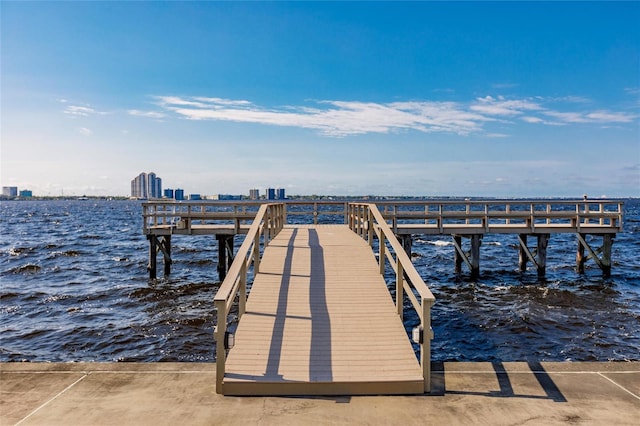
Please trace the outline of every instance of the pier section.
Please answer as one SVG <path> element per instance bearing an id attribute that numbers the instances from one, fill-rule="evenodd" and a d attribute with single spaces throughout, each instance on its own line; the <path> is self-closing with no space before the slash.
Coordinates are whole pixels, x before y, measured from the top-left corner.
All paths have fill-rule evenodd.
<path id="1" fill-rule="evenodd" d="M 533 265 L 538 275 L 544 278 L 547 262 L 547 250 L 553 250 L 553 234 L 576 234 L 576 271 L 584 274 L 586 262 L 592 261 L 601 269 L 604 276 L 611 275 L 611 250 L 616 234 L 622 232 L 623 202 L 616 200 L 424 200 L 374 201 L 384 219 L 407 252 L 411 254 L 413 235 L 442 235 L 452 238 L 454 249 L 453 263 L 456 273 L 462 273 L 465 266 L 473 278 L 479 276 L 481 264 L 481 249 L 483 237 L 488 234 L 513 234 L 517 239 L 519 271 L 526 272 L 528 263 Z M 240 234 L 246 234 L 262 202 L 181 202 L 157 200 L 143 203 L 143 232 L 149 241 L 149 258 L 148 267 L 150 279 L 156 277 L 157 257 L 161 255 L 165 275 L 170 274 L 172 263 L 171 251 L 172 235 L 214 235 L 218 243 L 218 273 L 221 280 L 225 277 L 234 257 L 233 236 Z M 357 200 L 335 201 L 284 201 L 284 221 L 288 223 L 328 224 L 347 223 L 349 203 Z"/>

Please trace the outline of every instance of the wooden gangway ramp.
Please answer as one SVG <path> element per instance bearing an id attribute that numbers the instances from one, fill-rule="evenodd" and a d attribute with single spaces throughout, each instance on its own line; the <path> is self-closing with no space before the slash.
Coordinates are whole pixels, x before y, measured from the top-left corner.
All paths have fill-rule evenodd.
<path id="1" fill-rule="evenodd" d="M 228 352 L 224 382 L 224 395 L 261 395 L 412 394 L 424 393 L 424 380 L 422 371 L 372 251 L 368 244 L 345 225 L 287 225 L 266 247 L 246 303 L 246 310 L 235 332 L 235 346 Z"/>

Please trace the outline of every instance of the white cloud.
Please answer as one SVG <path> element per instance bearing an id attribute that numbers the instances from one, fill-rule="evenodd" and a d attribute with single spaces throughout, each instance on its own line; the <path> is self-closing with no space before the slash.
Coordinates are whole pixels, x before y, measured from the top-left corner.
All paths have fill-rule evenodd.
<path id="1" fill-rule="evenodd" d="M 106 115 L 109 113 L 105 112 L 99 111 L 87 104 L 83 105 L 68 105 L 64 108 L 63 112 L 74 117 L 85 117 L 93 115 Z M 64 104 L 68 103 L 68 101 L 61 99 L 60 102 Z"/>
<path id="2" fill-rule="evenodd" d="M 639 116 L 622 112 L 613 112 L 602 110 L 590 112 L 570 112 L 546 111 L 543 113 L 557 119 L 564 123 L 597 123 L 604 124 L 627 123 L 633 122 Z"/>
<path id="3" fill-rule="evenodd" d="M 64 113 L 67 114 L 74 116 L 88 116 L 94 114 L 96 111 L 92 108 L 83 106 L 79 106 L 72 105 L 65 107 Z"/>
<path id="4" fill-rule="evenodd" d="M 78 129 L 78 132 L 82 135 L 87 137 L 92 135 L 93 133 L 91 130 L 85 127 L 82 127 Z"/>
<path id="5" fill-rule="evenodd" d="M 316 130 L 322 134 L 335 137 L 372 133 L 382 134 L 405 131 L 434 132 L 464 135 L 483 133 L 489 137 L 504 137 L 508 134 L 491 132 L 484 128 L 491 122 L 514 123 L 509 120 L 517 117 L 524 122 L 543 125 L 592 124 L 613 124 L 634 122 L 639 116 L 628 113 L 602 110 L 575 112 L 555 110 L 547 107 L 545 103 L 553 103 L 559 99 L 532 98 L 514 99 L 502 97 L 485 96 L 469 102 L 413 101 L 382 103 L 371 102 L 327 100 L 317 101 L 312 105 L 284 106 L 273 108 L 262 107 L 246 100 L 234 100 L 212 97 L 156 96 L 156 103 L 164 110 L 183 118 L 194 120 L 217 120 L 303 128 Z M 164 113 L 129 110 L 130 115 L 161 118 Z M 569 97 L 563 98 L 565 102 L 586 103 L 585 98 Z"/>
<path id="6" fill-rule="evenodd" d="M 494 98 L 491 96 L 487 96 L 483 98 L 477 98 L 475 103 L 471 105 L 470 109 L 474 111 L 489 115 L 503 115 L 508 116 L 519 115 L 527 111 L 538 111 L 543 109 L 538 103 L 527 100 L 508 100 L 501 96 Z"/>
<path id="7" fill-rule="evenodd" d="M 166 115 L 163 113 L 152 111 L 130 110 L 128 112 L 129 115 L 151 118 L 159 119 L 164 118 Z"/>
<path id="8" fill-rule="evenodd" d="M 595 111 L 586 115 L 587 119 L 588 119 L 594 122 L 609 123 L 628 123 L 633 121 L 637 116 L 625 113 L 604 111 Z"/>
<path id="9" fill-rule="evenodd" d="M 217 98 L 201 98 L 186 99 L 175 97 L 157 97 L 160 106 L 185 118 L 196 120 L 221 120 L 315 129 L 326 135 L 341 136 L 369 133 L 386 133 L 402 130 L 415 130 L 425 132 L 446 132 L 464 134 L 481 131 L 480 123 L 492 119 L 470 111 L 465 111 L 460 104 L 452 102 L 414 102 L 378 103 L 351 101 L 319 101 L 317 107 L 295 107 L 291 106 L 272 109 L 260 107 L 247 101 L 236 101 Z"/>

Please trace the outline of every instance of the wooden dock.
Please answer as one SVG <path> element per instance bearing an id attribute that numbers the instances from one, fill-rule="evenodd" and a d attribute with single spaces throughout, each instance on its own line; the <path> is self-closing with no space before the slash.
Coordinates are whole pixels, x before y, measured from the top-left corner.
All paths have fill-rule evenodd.
<path id="1" fill-rule="evenodd" d="M 260 271 L 255 277 L 244 313 L 235 334 L 235 346 L 228 352 L 224 382 L 224 393 L 230 395 L 321 394 L 422 394 L 424 390 L 422 372 L 372 251 L 368 244 L 345 225 L 286 226 L 267 247 L 260 264 Z"/>
<path id="2" fill-rule="evenodd" d="M 616 233 L 622 232 L 623 202 L 616 200 L 434 200 L 398 201 L 376 200 L 375 204 L 386 222 L 410 255 L 413 235 L 441 235 L 451 237 L 455 248 L 454 263 L 456 272 L 461 274 L 463 265 L 467 265 L 472 277 L 480 276 L 480 249 L 483 236 L 487 234 L 514 234 L 519 252 L 519 269 L 524 272 L 528 263 L 533 264 L 540 278 L 545 275 L 547 248 L 552 235 L 565 233 L 576 234 L 576 270 L 583 274 L 587 260 L 593 260 L 607 277 L 611 272 L 611 249 Z M 156 256 L 163 254 L 165 276 L 171 272 L 171 238 L 175 235 L 215 235 L 219 245 L 218 271 L 220 278 L 224 278 L 234 256 L 233 237 L 239 234 L 247 234 L 262 202 L 181 202 L 158 200 L 143 203 L 143 232 L 149 240 L 149 278 L 156 278 Z M 284 223 L 347 223 L 349 206 L 356 201 L 285 201 L 284 205 Z M 533 246 L 529 242 L 536 240 Z"/>
<path id="3" fill-rule="evenodd" d="M 284 225 L 284 204 L 269 204 L 261 207 L 226 277 L 214 299 L 217 313 L 216 340 L 217 392 L 227 395 L 331 395 L 420 394 L 430 390 L 430 341 L 432 337 L 430 311 L 435 299 L 413 267 L 410 260 L 374 205 L 351 205 L 346 225 Z M 418 314 L 421 325 L 412 332 L 420 349 L 420 359 L 416 357 L 402 322 L 405 294 Z M 395 301 L 391 296 L 383 276 L 387 259 L 396 273 Z M 373 252 L 373 232 L 362 233 L 366 219 L 377 226 L 378 259 Z M 238 324 L 234 334 L 227 328 L 230 311 L 238 301 Z M 247 298 L 248 273 L 251 268 L 254 280 Z"/>
<path id="4" fill-rule="evenodd" d="M 611 246 L 616 233 L 622 230 L 622 201 L 532 201 L 508 200 L 466 201 L 373 202 L 256 203 L 216 204 L 144 203 L 144 231 L 150 242 L 150 271 L 155 272 L 155 256 L 162 251 L 166 274 L 171 263 L 171 235 L 215 234 L 220 243 L 218 268 L 223 281 L 214 299 L 217 315 L 216 338 L 216 392 L 227 395 L 334 395 L 419 394 L 431 391 L 430 341 L 433 337 L 430 315 L 435 299 L 410 261 L 412 234 L 448 235 L 453 238 L 455 267 L 458 273 L 465 262 L 473 275 L 478 275 L 481 239 L 487 233 L 516 233 L 519 243 L 519 267 L 524 272 L 528 261 L 536 266 L 539 275 L 544 275 L 549 237 L 555 233 L 574 233 L 578 236 L 577 271 L 583 272 L 585 260 L 593 259 L 607 276 L 611 268 Z M 405 304 L 416 312 L 420 322 L 408 335 L 402 321 Z M 240 233 L 247 234 L 238 252 L 234 255 L 233 236 Z M 390 292 L 383 276 L 391 271 L 395 273 L 395 288 Z M 299 224 L 294 215 L 305 215 L 313 223 Z M 528 247 L 528 236 L 538 239 L 536 247 Z M 602 237 L 602 247 L 592 246 L 595 237 Z M 419 348 L 417 358 L 408 336 Z M 471 241 L 468 252 L 463 245 L 463 238 Z"/>

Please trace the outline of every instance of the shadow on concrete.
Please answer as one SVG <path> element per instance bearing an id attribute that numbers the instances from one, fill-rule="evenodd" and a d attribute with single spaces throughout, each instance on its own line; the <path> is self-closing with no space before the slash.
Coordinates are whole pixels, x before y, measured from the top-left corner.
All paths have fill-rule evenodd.
<path id="1" fill-rule="evenodd" d="M 539 361 L 529 361 L 528 366 L 534 376 L 547 396 L 523 394 L 516 393 L 512 383 L 512 379 L 501 361 L 495 361 L 491 363 L 500 389 L 496 391 L 479 392 L 455 390 L 447 390 L 446 383 L 446 374 L 445 367 L 443 362 L 432 362 L 432 373 L 431 377 L 432 389 L 430 396 L 444 396 L 445 394 L 472 395 L 492 397 L 507 398 L 546 399 L 561 403 L 567 402 L 567 400 Z M 460 374 L 479 374 L 477 373 L 468 373 L 460 372 Z M 511 373 L 514 374 L 526 374 L 526 372 Z"/>

